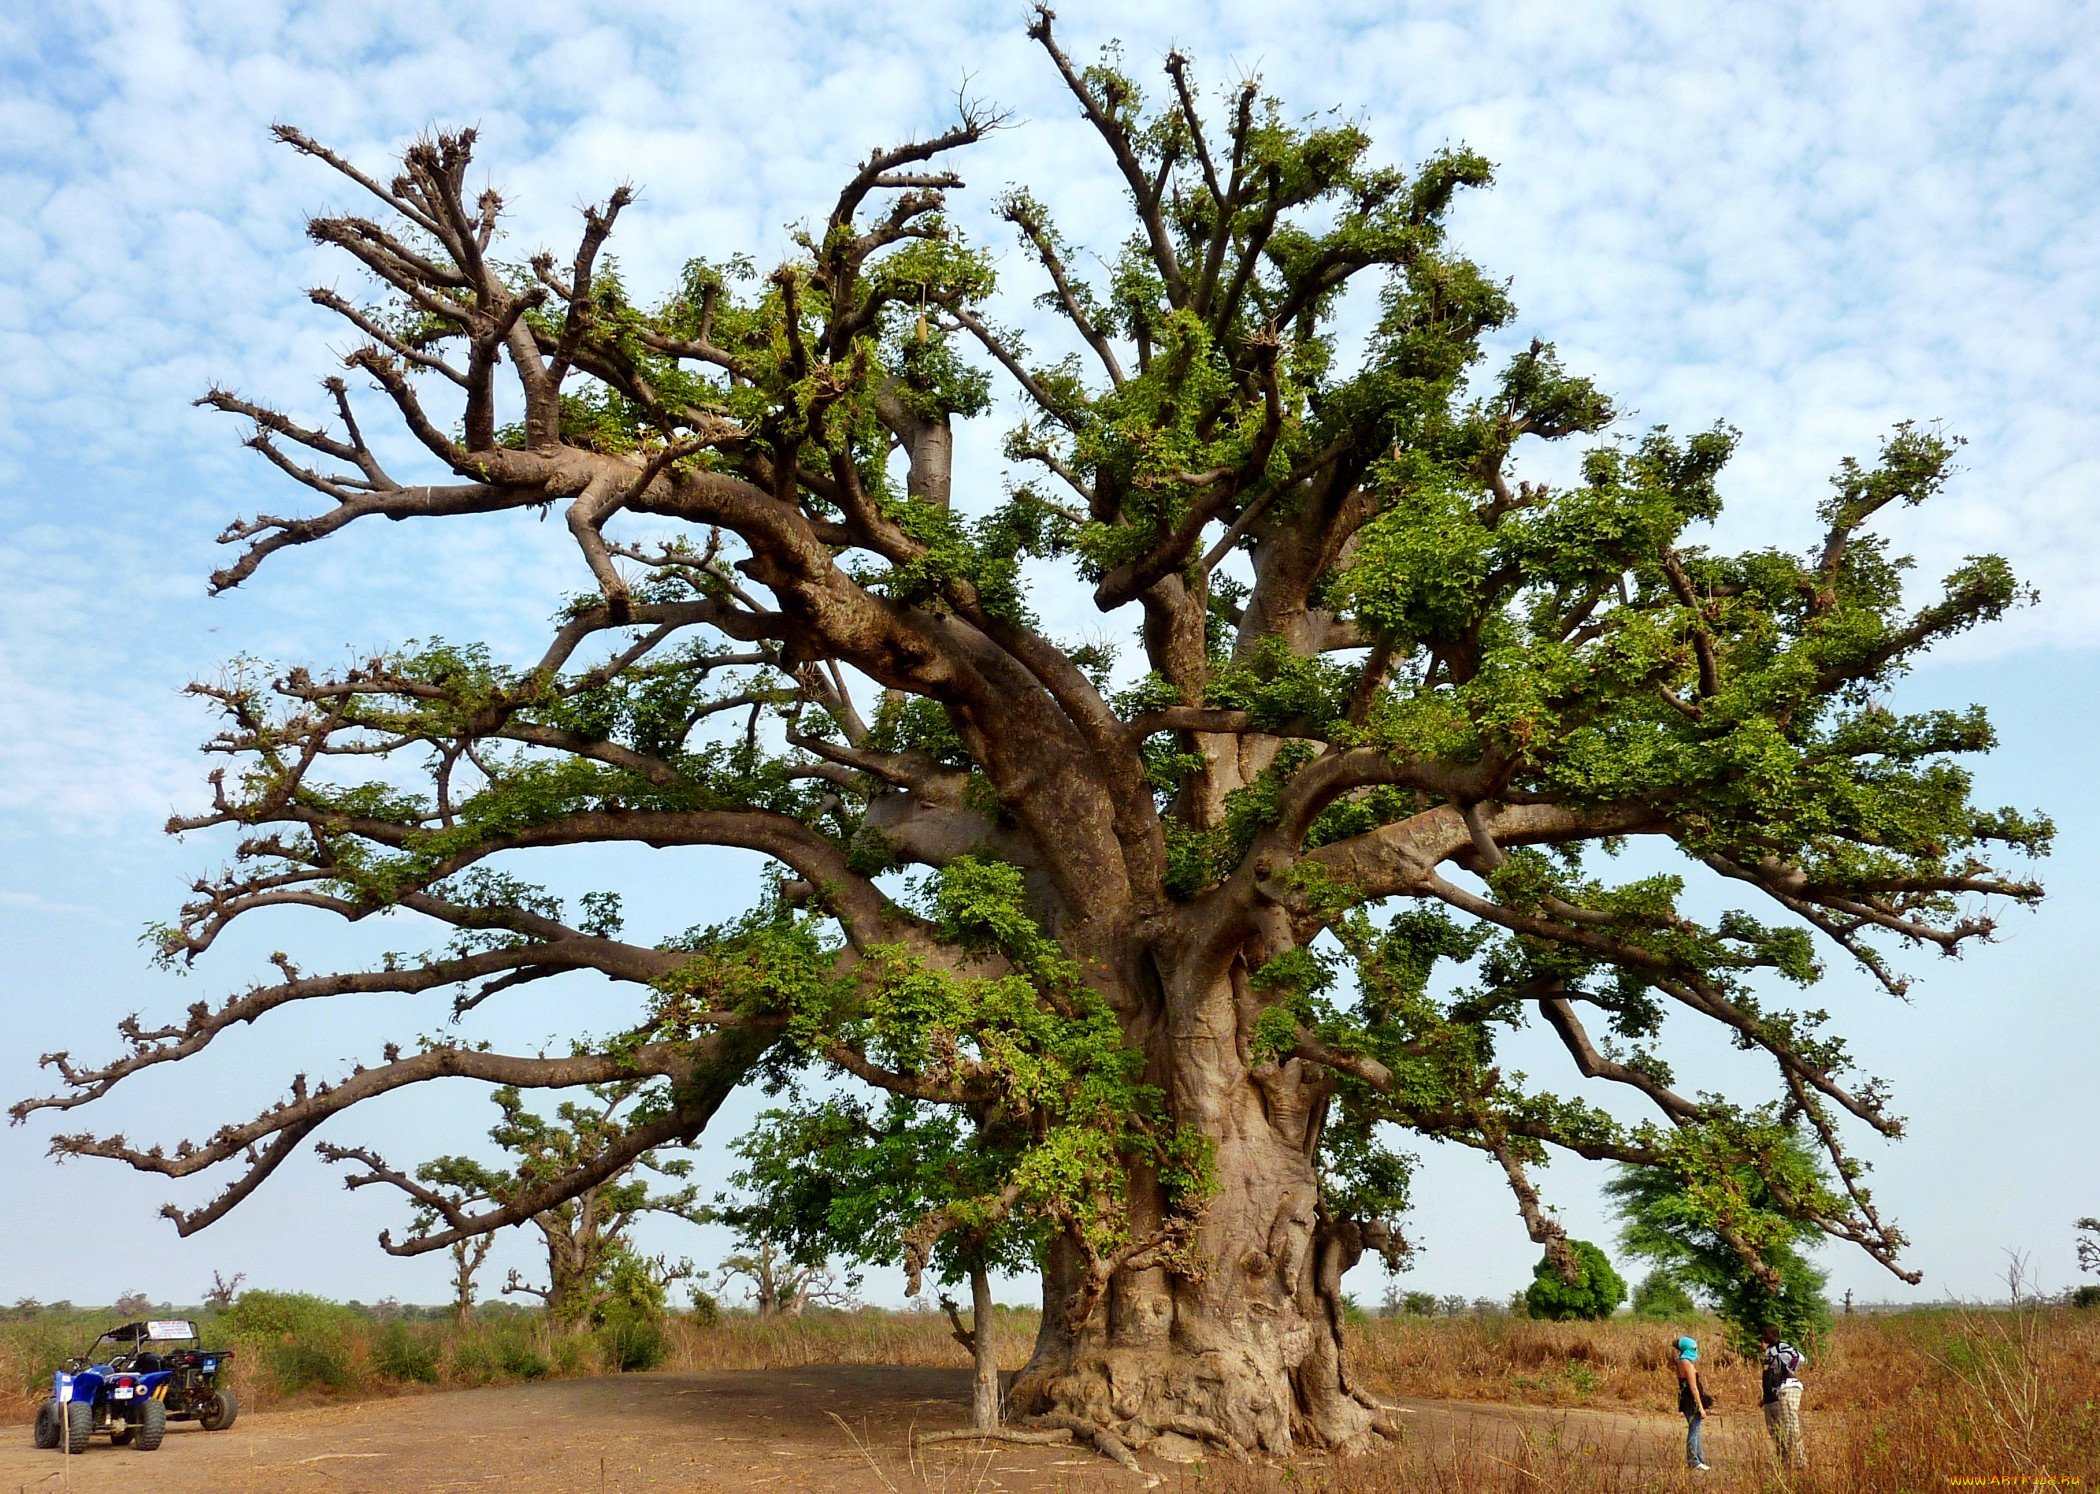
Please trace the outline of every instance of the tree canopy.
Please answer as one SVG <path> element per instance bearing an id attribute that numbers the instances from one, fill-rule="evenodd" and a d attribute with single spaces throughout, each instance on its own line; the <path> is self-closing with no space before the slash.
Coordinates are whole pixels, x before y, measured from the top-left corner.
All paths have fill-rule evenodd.
<path id="1" fill-rule="evenodd" d="M 1529 1316 L 1551 1320 L 1596 1320 L 1610 1317 L 1627 1298 L 1627 1286 L 1600 1247 L 1584 1240 L 1568 1240 L 1567 1248 L 1577 1267 L 1572 1280 L 1557 1261 L 1543 1257 L 1534 1269 L 1534 1279 L 1523 1298 Z"/>
<path id="2" fill-rule="evenodd" d="M 1621 1168 L 1605 1187 L 1622 1219 L 1621 1245 L 1630 1253 L 1653 1264 L 1660 1275 L 1702 1297 L 1731 1329 L 1739 1347 L 1751 1353 L 1762 1327 L 1776 1326 L 1794 1343 L 1814 1343 L 1830 1328 L 1832 1314 L 1824 1290 L 1828 1278 L 1804 1254 L 1821 1240 L 1813 1207 L 1803 1208 L 1796 1200 L 1828 1192 L 1829 1182 L 1814 1153 L 1796 1139 L 1782 1138 L 1756 1161 L 1698 1170 L 1688 1177 L 1652 1168 Z"/>
<path id="3" fill-rule="evenodd" d="M 1453 243 L 1452 205 L 1491 176 L 1470 149 L 1391 166 L 1353 119 L 1293 116 L 1251 80 L 1211 100 L 1178 52 L 1149 94 L 1115 52 L 1075 62 L 1041 9 L 1029 29 L 1122 183 L 1129 235 L 1089 254 L 1028 189 L 998 197 L 1048 326 L 1024 337 L 994 313 L 995 263 L 947 214 L 964 156 L 1004 119 L 968 101 L 942 132 L 869 154 L 772 271 L 719 248 L 658 293 L 628 285 L 605 249 L 634 191 L 587 208 L 573 254 L 508 258 L 500 194 L 469 188 L 472 131 L 421 138 L 378 176 L 289 126 L 278 137 L 362 194 L 309 229 L 368 273 L 372 294 L 312 293 L 355 339 L 316 419 L 223 387 L 205 395 L 308 502 L 233 522 L 217 592 L 369 518 L 403 521 L 397 543 L 463 515 L 560 516 L 589 589 L 559 600 L 543 653 L 509 661 L 472 642 L 413 643 L 336 672 L 240 665 L 191 689 L 223 716 L 210 804 L 170 829 L 228 829 L 238 850 L 155 938 L 165 961 L 194 962 L 236 921 L 282 906 L 439 926 L 445 943 L 362 970 L 300 970 L 164 1022 L 130 1018 L 114 1059 L 47 1058 L 63 1088 L 14 1112 L 67 1111 L 293 1003 L 447 991 L 462 1022 L 521 986 L 578 971 L 624 983 L 638 1004 L 578 1017 L 573 1053 L 499 1053 L 461 1036 L 385 1043 L 369 1062 L 176 1146 L 75 1131 L 52 1144 L 175 1178 L 232 1172 L 217 1198 L 168 1212 L 185 1234 L 224 1216 L 326 1122 L 369 1099 L 454 1075 L 526 1090 L 621 1082 L 644 1099 L 592 1155 L 415 1236 L 420 1251 L 533 1218 L 656 1148 L 691 1140 L 739 1084 L 858 1080 L 979 1150 L 913 1227 L 924 1240 L 996 1226 L 1031 1240 L 1046 1283 L 1044 1336 L 1012 1404 L 1123 1447 L 1171 1430 L 1231 1447 L 1356 1446 L 1379 1422 L 1341 1362 L 1340 1276 L 1368 1250 L 1403 1254 L 1411 1136 L 1475 1147 L 1505 1175 L 1531 1238 L 1575 1269 L 1530 1174 L 1555 1151 L 1696 1177 L 1756 1162 L 1797 1128 L 1827 1155 L 1832 1187 L 1775 1182 L 1772 1206 L 1897 1267 L 1901 1233 L 1876 1210 L 1846 1136 L 1902 1127 L 1825 1012 L 1795 1000 L 1834 960 L 1898 995 L 1902 946 L 1953 954 L 2041 890 L 2009 861 L 2046 849 L 2045 818 L 1973 803 L 1964 758 L 1993 744 L 1982 710 L 1901 711 L 1890 687 L 1923 652 L 2023 599 L 2003 560 L 1975 556 L 1915 597 L 1887 531 L 1949 484 L 1956 442 L 1913 423 L 1838 469 L 1806 549 L 1710 547 L 1734 430 L 1623 430 L 1610 398 L 1540 339 L 1514 346 L 1511 292 Z M 739 847 L 778 866 L 744 918 L 667 937 L 626 937 L 616 888 L 565 903 L 528 875 L 536 852 L 589 842 L 651 846 L 688 877 L 687 847 Z M 1666 1022 L 1706 1024 L 1767 1064 L 1763 1093 L 1684 1093 L 1661 1051 Z M 1497 1051 L 1525 1025 L 1559 1040 L 1571 1085 L 1511 1072 Z M 1089 590 L 1102 622 L 1083 639 L 1053 637 L 1035 599 L 1057 584 Z M 957 467 L 956 426 L 1001 421 L 1004 466 Z M 1571 482 L 1520 479 L 1522 453 L 1546 441 L 1581 445 Z M 1636 844 L 1675 869 L 1629 865 Z"/>

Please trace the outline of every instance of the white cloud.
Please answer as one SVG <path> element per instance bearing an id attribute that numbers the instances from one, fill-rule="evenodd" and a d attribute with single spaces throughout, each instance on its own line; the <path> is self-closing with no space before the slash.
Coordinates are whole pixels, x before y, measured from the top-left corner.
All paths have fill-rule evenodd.
<path id="1" fill-rule="evenodd" d="M 40 742 L 0 748 L 13 812 L 162 799 L 198 719 L 171 703 L 179 679 L 233 648 L 311 656 L 439 630 L 526 648 L 574 563 L 508 523 L 387 533 L 280 560 L 233 602 L 201 602 L 212 534 L 232 515 L 300 501 L 188 401 L 214 378 L 310 410 L 340 337 L 302 291 L 357 278 L 301 238 L 301 213 L 347 198 L 329 173 L 266 141 L 269 121 L 289 118 L 372 164 L 431 124 L 478 123 L 486 169 L 512 202 L 514 252 L 571 239 L 577 205 L 628 179 L 644 189 L 614 245 L 634 285 L 661 288 L 690 253 L 782 252 L 785 225 L 817 214 L 867 145 L 938 126 L 959 83 L 1015 109 L 1018 125 L 977 150 L 960 216 L 1026 274 L 984 207 L 1009 180 L 1041 189 L 1074 236 L 1110 253 L 1121 230 L 1116 182 L 1058 84 L 1011 17 L 966 4 L 634 5 L 584 21 L 563 5 L 196 6 L 135 0 L 47 14 L 14 32 L 0 121 L 0 358 L 0 476 L 14 533 L 1 612 L 9 705 L 54 721 Z M 1746 432 L 1721 541 L 1807 536 L 1812 502 L 1839 456 L 1868 453 L 1895 418 L 1940 418 L 1973 438 L 1958 491 L 1904 524 L 1928 577 L 1980 546 L 2004 548 L 2044 592 L 2045 606 L 1962 644 L 1968 650 L 2100 642 L 2100 533 L 2081 430 L 2100 393 L 2089 348 L 2100 325 L 2100 172 L 2087 128 L 2100 88 L 2095 42 L 2056 7 L 1449 5 L 1331 7 L 1312 20 L 1250 3 L 1122 8 L 1066 4 L 1060 30 L 1076 55 L 1119 33 L 1141 77 L 1168 44 L 1188 45 L 1214 83 L 1255 67 L 1292 107 L 1355 109 L 1399 159 L 1467 139 L 1500 161 L 1501 186 L 1460 209 L 1459 236 L 1493 271 L 1512 275 L 1528 335 L 1549 335 L 1643 420 L 1691 428 L 1725 416 Z M 18 535 L 38 523 L 64 528 L 74 542 L 27 558 Z M 1025 283 L 1008 298 L 1015 319 L 1031 318 Z"/>

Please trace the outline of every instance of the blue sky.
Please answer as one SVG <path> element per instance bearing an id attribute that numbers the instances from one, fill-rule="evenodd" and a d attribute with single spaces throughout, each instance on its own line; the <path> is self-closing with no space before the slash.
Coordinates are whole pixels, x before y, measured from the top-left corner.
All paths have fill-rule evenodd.
<path id="1" fill-rule="evenodd" d="M 969 160 L 962 221 L 1004 251 L 984 206 L 1008 182 L 1033 186 L 1072 238 L 1107 251 L 1119 236 L 1111 177 L 1008 4 L 823 2 L 797 5 L 86 4 L 0 15 L 0 971 L 0 1092 L 40 1090 L 39 1052 L 106 1053 L 118 1015 L 169 1011 L 248 981 L 278 947 L 313 965 L 373 944 L 291 915 L 228 940 L 186 979 L 148 970 L 134 937 L 226 853 L 206 836 L 176 844 L 158 826 L 204 792 L 196 743 L 211 725 L 178 691 L 234 654 L 328 663 L 416 636 L 484 637 L 505 657 L 532 649 L 560 592 L 581 585 L 574 554 L 541 527 L 506 521 L 357 533 L 278 561 L 228 599 L 202 594 L 229 518 L 299 501 L 192 399 L 214 380 L 309 410 L 342 338 L 304 290 L 352 280 L 303 239 L 303 215 L 344 201 L 332 178 L 266 139 L 282 118 L 374 167 L 426 125 L 478 124 L 482 164 L 510 201 L 515 254 L 572 242 L 577 206 L 630 179 L 643 189 L 614 244 L 632 286 L 658 289 L 691 254 L 782 256 L 786 225 L 820 213 L 866 148 L 937 127 L 958 86 L 1013 109 L 1016 122 Z M 1548 337 L 1644 423 L 1743 428 L 1718 543 L 1806 542 L 1826 474 L 1905 416 L 1940 419 L 1971 440 L 1948 498 L 1905 518 L 1901 539 L 1928 578 L 1981 549 L 2008 553 L 2043 601 L 1922 668 L 1904 688 L 1919 703 L 1990 702 L 2006 745 L 1981 771 L 1986 798 L 2049 808 L 2063 827 L 2047 905 L 1959 963 L 1915 960 L 1915 1001 L 1901 1007 L 1837 969 L 1824 996 L 1914 1123 L 1906 1144 L 1871 1147 L 1882 1206 L 1909 1227 L 1927 1284 L 1912 1294 L 1864 1260 L 1827 1252 L 1835 1283 L 1871 1298 L 1989 1293 L 2006 1248 L 2030 1250 L 2047 1285 L 2071 1279 L 2070 1219 L 2100 1210 L 2087 1100 L 2100 1043 L 2087 940 L 2100 870 L 2087 703 L 2100 683 L 2100 475 L 2089 428 L 2100 401 L 2099 41 L 2077 5 L 1848 3 L 1842 6 L 1555 3 L 1121 6 L 1073 1 L 1058 22 L 1075 53 L 1117 36 L 1142 75 L 1177 44 L 1218 84 L 1255 70 L 1294 109 L 1358 113 L 1396 161 L 1464 140 L 1499 163 L 1500 185 L 1459 210 L 1459 241 L 1513 287 L 1524 316 L 1510 338 Z M 43 1120 L 0 1133 L 0 1297 L 195 1296 L 214 1268 L 344 1296 L 438 1297 L 436 1266 L 387 1260 L 370 1241 L 397 1211 L 301 1160 L 223 1224 L 186 1243 L 153 1215 L 171 1188 L 108 1165 L 47 1165 Z M 443 1016 L 405 1002 L 274 1022 L 88 1112 L 93 1126 L 173 1139 L 258 1110 L 297 1068 L 325 1074 Z M 1430 1153 L 1421 1179 L 1413 1288 L 1506 1295 L 1535 1254 L 1492 1167 Z M 732 911 L 751 881 L 749 860 L 576 854 L 560 877 L 641 877 L 633 923 L 672 930 Z M 489 1107 L 465 1088 L 417 1096 L 343 1128 L 405 1159 L 478 1140 Z M 533 1044 L 568 1031 L 597 992 L 572 984 L 494 1017 L 490 1037 Z M 1575 1232 L 1606 1238 L 1589 1171 L 1563 1164 L 1545 1181 Z M 650 1246 L 711 1261 L 722 1243 L 679 1227 L 652 1233 Z M 977 484 L 997 492 L 996 428 L 963 442 Z M 1080 626 L 1082 598 L 1043 597 L 1052 624 Z M 504 1243 L 492 1275 L 532 1260 L 523 1240 Z M 1016 273 L 1013 319 L 1035 287 Z"/>

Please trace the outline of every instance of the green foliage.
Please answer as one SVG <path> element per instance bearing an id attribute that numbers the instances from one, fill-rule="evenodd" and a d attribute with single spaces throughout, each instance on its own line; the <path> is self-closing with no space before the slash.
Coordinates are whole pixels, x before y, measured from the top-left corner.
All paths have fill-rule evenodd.
<path id="1" fill-rule="evenodd" d="M 1827 1277 L 1803 1255 L 1822 1238 L 1812 1214 L 1832 1207 L 1819 1199 L 1826 1184 L 1815 1155 L 1784 1127 L 1765 1127 L 1753 1149 L 1696 1135 L 1685 1138 L 1674 1167 L 1622 1168 L 1605 1186 L 1622 1220 L 1622 1246 L 1701 1298 L 1719 1314 L 1738 1346 L 1748 1353 L 1763 1325 L 1775 1324 L 1792 1343 L 1813 1344 L 1828 1330 L 1832 1314 L 1823 1290 Z"/>
<path id="2" fill-rule="evenodd" d="M 892 1093 L 879 1109 L 847 1096 L 804 1097 L 771 1112 L 735 1148 L 745 1164 L 731 1179 L 746 1197 L 720 1200 L 710 1213 L 752 1241 L 769 1241 L 797 1266 L 818 1267 L 833 1256 L 934 1268 L 943 1281 L 957 1281 L 974 1262 L 1016 1270 L 1032 1265 L 1049 1229 L 1070 1229 L 1088 1251 L 1106 1255 L 1128 1238 L 1126 1185 L 1133 1162 L 1154 1168 L 1187 1221 L 1213 1186 L 1205 1139 L 1166 1124 L 1158 1093 L 1139 1079 L 1141 1057 L 1125 1046 L 1120 1026 L 1062 949 L 1029 915 L 1021 873 L 1003 863 L 962 856 L 920 887 L 924 912 L 948 946 L 1002 964 L 1007 974 L 979 977 L 937 968 L 902 946 L 866 949 L 852 1011 L 841 1013 L 836 991 L 814 986 L 790 1030 L 817 1053 L 843 1041 L 909 1082 L 915 1093 Z M 949 1106 L 966 1100 L 976 1117 L 968 1123 Z"/>
<path id="3" fill-rule="evenodd" d="M 718 1326 L 721 1319 L 721 1311 L 718 1299 L 713 1293 L 697 1286 L 692 1290 L 691 1315 L 695 1326 L 706 1329 Z"/>
<path id="4" fill-rule="evenodd" d="M 1649 1271 L 1634 1289 L 1631 1301 L 1631 1311 L 1635 1317 L 1655 1321 L 1685 1321 L 1694 1316 L 1699 1309 L 1685 1287 L 1663 1269 Z"/>
<path id="5" fill-rule="evenodd" d="M 307 1294 L 251 1290 L 242 1292 L 220 1317 L 218 1326 L 235 1346 L 262 1363 L 281 1392 L 293 1395 L 307 1390 L 346 1391 L 357 1383 L 349 1346 L 355 1315 L 345 1306 Z"/>
<path id="6" fill-rule="evenodd" d="M 396 1322 L 385 1325 L 372 1342 L 372 1367 L 382 1376 L 397 1381 L 433 1384 L 439 1381 L 443 1354 L 440 1336 L 424 1326 Z"/>
<path id="7" fill-rule="evenodd" d="M 1529 1316 L 1553 1321 L 1602 1319 L 1608 1317 L 1626 1300 L 1627 1287 L 1600 1248 L 1587 1241 L 1571 1240 L 1565 1242 L 1578 1267 L 1574 1281 L 1567 1280 L 1549 1252 L 1534 1269 L 1534 1280 L 1524 1295 Z"/>
<path id="8" fill-rule="evenodd" d="M 218 1326 L 233 1339 L 257 1342 L 290 1338 L 315 1339 L 340 1336 L 353 1318 L 352 1311 L 341 1304 L 309 1294 L 250 1289 L 242 1292 L 218 1319 Z"/>

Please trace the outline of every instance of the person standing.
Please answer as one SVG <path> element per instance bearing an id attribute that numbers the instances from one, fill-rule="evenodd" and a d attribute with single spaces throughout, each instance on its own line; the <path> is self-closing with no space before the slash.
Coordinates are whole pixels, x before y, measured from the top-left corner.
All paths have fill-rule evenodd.
<path id="1" fill-rule="evenodd" d="M 1701 1437 L 1705 1412 L 1714 1402 L 1701 1383 L 1697 1369 L 1698 1347 L 1696 1340 L 1690 1337 L 1679 1337 L 1674 1346 L 1673 1372 L 1679 1383 L 1679 1409 L 1687 1424 L 1686 1449 L 1687 1468 L 1696 1471 L 1707 1471 L 1709 1467 L 1703 1460 Z"/>
<path id="2" fill-rule="evenodd" d="M 1781 1460 L 1797 1468 L 1805 1465 L 1807 1459 L 1800 1418 L 1800 1406 L 1803 1387 L 1798 1375 L 1805 1358 L 1798 1349 L 1783 1340 L 1778 1326 L 1767 1324 L 1759 1331 L 1763 1350 L 1762 1384 L 1764 1416 L 1775 1450 Z"/>

